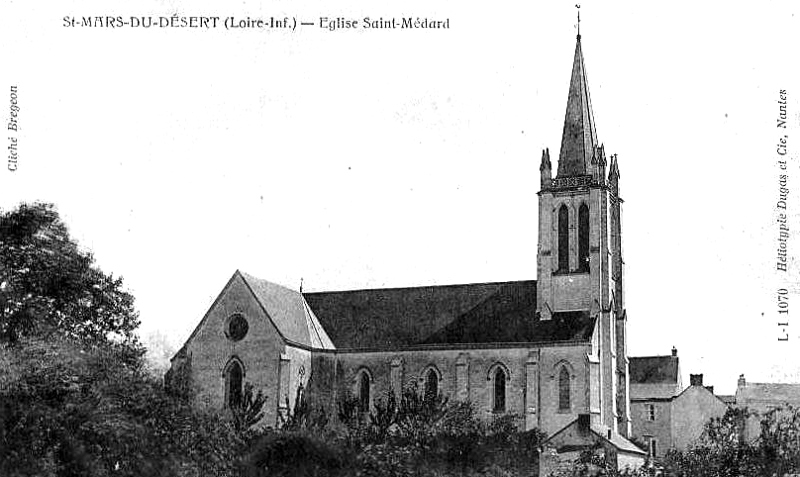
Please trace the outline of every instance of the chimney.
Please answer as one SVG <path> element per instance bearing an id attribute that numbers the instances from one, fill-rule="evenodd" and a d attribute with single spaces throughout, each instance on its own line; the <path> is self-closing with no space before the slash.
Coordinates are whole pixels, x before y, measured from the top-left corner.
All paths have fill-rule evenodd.
<path id="1" fill-rule="evenodd" d="M 588 414 L 579 414 L 578 417 L 578 426 L 579 430 L 588 432 L 590 428 L 590 415 Z"/>
<path id="2" fill-rule="evenodd" d="M 677 348 L 673 346 L 671 351 L 671 355 L 674 357 L 677 357 Z"/>
<path id="3" fill-rule="evenodd" d="M 744 374 L 740 374 L 740 375 L 737 382 L 737 387 L 744 387 L 746 386 L 746 382 Z"/>
<path id="4" fill-rule="evenodd" d="M 703 374 L 690 374 L 690 385 L 693 386 L 702 386 L 703 384 Z"/>
<path id="5" fill-rule="evenodd" d="M 709 392 L 713 394 L 714 392 L 714 386 L 704 386 Z"/>

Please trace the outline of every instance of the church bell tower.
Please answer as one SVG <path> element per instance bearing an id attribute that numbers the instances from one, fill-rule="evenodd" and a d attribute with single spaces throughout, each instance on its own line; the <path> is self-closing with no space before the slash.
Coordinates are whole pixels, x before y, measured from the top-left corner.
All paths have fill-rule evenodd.
<path id="1" fill-rule="evenodd" d="M 537 261 L 537 316 L 540 320 L 591 318 L 595 320 L 596 345 L 589 357 L 590 386 L 599 388 L 599 392 L 591 391 L 587 408 L 582 411 L 591 414 L 592 423 L 605 425 L 626 437 L 630 434 L 629 386 L 626 338 L 626 317 L 623 298 L 623 270 L 619 184 L 619 170 L 616 155 L 607 158 L 603 145 L 598 142 L 581 44 L 581 35 L 577 34 L 576 43 L 557 170 L 554 178 L 549 148 L 543 151 L 540 168 L 541 176 L 541 189 L 539 193 L 539 239 Z"/>

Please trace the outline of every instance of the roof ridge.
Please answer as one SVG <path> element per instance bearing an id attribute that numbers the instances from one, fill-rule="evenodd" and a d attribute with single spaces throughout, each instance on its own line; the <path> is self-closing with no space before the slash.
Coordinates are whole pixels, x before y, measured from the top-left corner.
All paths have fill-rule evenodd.
<path id="1" fill-rule="evenodd" d="M 286 285 L 276 282 L 262 278 L 256 276 L 238 269 L 237 270 L 246 280 L 249 279 L 265 282 L 270 284 L 284 289 L 288 291 L 300 294 L 301 292 L 290 287 Z"/>
<path id="2" fill-rule="evenodd" d="M 430 285 L 402 286 L 392 287 L 370 288 L 365 288 L 338 290 L 326 290 L 311 292 L 303 292 L 304 295 L 326 294 L 333 293 L 352 293 L 370 291 L 386 291 L 415 290 L 429 288 L 465 287 L 467 286 L 490 285 L 502 286 L 503 285 L 525 283 L 537 283 L 535 279 L 517 280 L 493 282 L 473 282 L 437 285 L 439 284 Z"/>

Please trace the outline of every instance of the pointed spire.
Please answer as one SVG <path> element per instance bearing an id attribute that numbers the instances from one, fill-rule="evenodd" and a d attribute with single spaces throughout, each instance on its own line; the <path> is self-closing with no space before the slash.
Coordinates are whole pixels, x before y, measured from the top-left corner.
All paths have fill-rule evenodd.
<path id="1" fill-rule="evenodd" d="M 580 34 L 578 34 L 576 43 L 574 59 L 570 84 L 559 158 L 557 177 L 584 175 L 590 173 L 589 166 L 598 143 L 582 51 Z"/>

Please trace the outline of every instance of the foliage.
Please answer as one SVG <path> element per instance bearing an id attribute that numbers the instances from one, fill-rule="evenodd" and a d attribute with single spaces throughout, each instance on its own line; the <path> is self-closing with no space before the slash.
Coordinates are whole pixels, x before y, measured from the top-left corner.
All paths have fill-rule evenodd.
<path id="1" fill-rule="evenodd" d="M 306 430 L 318 435 L 323 434 L 328 427 L 330 421 L 326 412 L 320 408 L 316 407 L 311 404 L 305 391 L 305 387 L 301 385 L 298 387 L 295 398 L 294 406 L 290 408 L 287 396 L 286 406 L 287 410 L 286 415 L 281 415 L 281 430 L 290 431 Z"/>
<path id="2" fill-rule="evenodd" d="M 536 451 L 543 437 L 538 431 L 519 432 L 517 416 L 499 415 L 487 421 L 479 418 L 472 404 L 465 402 L 451 402 L 440 397 L 425 396 L 413 387 L 408 387 L 398 399 L 392 391 L 374 400 L 370 413 L 361 412 L 357 400 L 347 396 L 338 402 L 337 419 L 331 420 L 322 409 L 313 405 L 301 388 L 298 392 L 293 407 L 278 430 L 267 430 L 258 438 L 253 440 L 243 460 L 247 475 L 352 475 L 369 476 L 528 475 L 536 465 Z M 299 467 L 287 467 L 290 454 Z M 291 450 L 287 447 L 290 441 L 297 449 Z"/>
<path id="3" fill-rule="evenodd" d="M 255 395 L 253 383 L 245 382 L 241 401 L 230 408 L 234 428 L 240 433 L 247 432 L 262 419 L 264 415 L 263 408 L 267 398 L 260 389 Z"/>
<path id="4" fill-rule="evenodd" d="M 88 348 L 75 340 L 49 338 L 46 342 L 42 339 L 27 339 L 12 347 L 4 346 L 2 355 L 8 371 L 0 391 L 0 443 L 0 475 L 74 475 L 101 476 L 112 472 L 116 475 L 178 475 L 187 473 L 225 475 L 230 473 L 237 445 L 236 434 L 224 420 L 198 412 L 188 403 L 167 395 L 159 381 L 146 373 L 141 365 L 131 364 L 130 348 L 105 344 Z"/>
<path id="5" fill-rule="evenodd" d="M 791 407 L 773 409 L 760 416 L 760 435 L 755 441 L 749 442 L 746 438 L 746 428 L 748 421 L 752 422 L 758 415 L 747 409 L 730 408 L 722 417 L 712 419 L 706 424 L 703 436 L 696 446 L 684 452 L 678 451 L 670 451 L 664 459 L 665 474 L 675 476 L 775 475 L 793 474 L 800 471 L 800 411 Z"/>
<path id="6" fill-rule="evenodd" d="M 52 205 L 34 203 L 0 215 L 0 368 L 0 476 L 137 476 L 141 475 L 166 476 L 232 475 L 243 443 L 228 419 L 192 407 L 190 380 L 185 380 L 182 392 L 166 391 L 159 378 L 148 372 L 143 349 L 134 335 L 138 322 L 132 296 L 122 289 L 122 281 L 97 269 L 91 254 L 81 249 L 71 238 Z"/>
<path id="7" fill-rule="evenodd" d="M 21 204 L 17 209 L 0 214 L 0 333 L 0 340 L 13 343 L 26 336 L 56 332 L 90 341 L 104 341 L 110 339 L 135 341 L 133 333 L 140 322 L 134 308 L 132 295 L 123 290 L 121 278 L 105 274 L 95 266 L 92 254 L 82 250 L 69 235 L 67 229 L 52 205 L 48 204 Z"/>
<path id="8" fill-rule="evenodd" d="M 244 456 L 242 466 L 243 474 L 250 477 L 271 476 L 321 476 L 338 475 L 345 465 L 346 460 L 340 446 L 335 445 L 306 430 L 297 430 L 275 431 L 270 430 L 255 440 L 251 445 L 251 450 Z"/>

